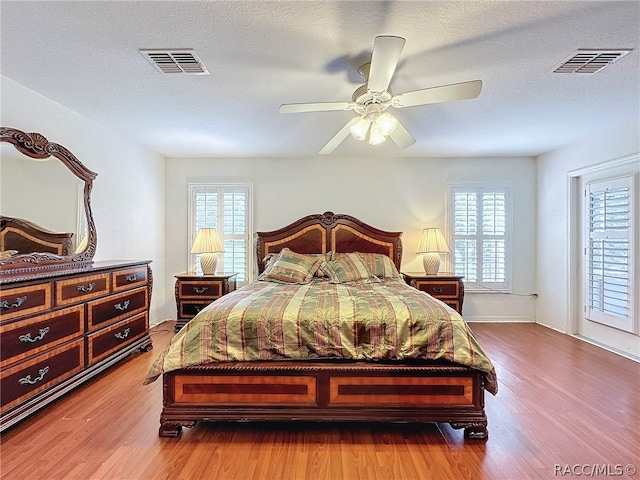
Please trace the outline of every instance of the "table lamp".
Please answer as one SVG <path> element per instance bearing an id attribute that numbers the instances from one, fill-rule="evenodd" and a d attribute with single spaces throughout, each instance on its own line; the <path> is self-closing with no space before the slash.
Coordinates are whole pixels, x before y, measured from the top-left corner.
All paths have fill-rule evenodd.
<path id="1" fill-rule="evenodd" d="M 217 264 L 217 253 L 225 251 L 215 228 L 201 228 L 198 232 L 194 241 L 191 251 L 192 254 L 200 254 L 200 264 L 204 275 L 212 275 L 215 273 Z"/>
<path id="2" fill-rule="evenodd" d="M 441 253 L 449 253 L 449 250 L 442 233 L 439 228 L 424 228 L 419 244 L 417 254 L 424 253 L 423 262 L 425 273 L 429 275 L 436 275 L 439 270 L 441 261 L 440 256 Z"/>

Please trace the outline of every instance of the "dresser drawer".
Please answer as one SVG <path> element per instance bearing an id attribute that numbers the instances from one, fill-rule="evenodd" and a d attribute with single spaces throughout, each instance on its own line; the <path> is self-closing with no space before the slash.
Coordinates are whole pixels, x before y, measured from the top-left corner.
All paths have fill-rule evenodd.
<path id="1" fill-rule="evenodd" d="M 101 328 L 140 311 L 147 309 L 148 304 L 147 289 L 143 287 L 120 294 L 110 296 L 104 299 L 96 300 L 88 303 L 88 330 L 91 331 Z"/>
<path id="2" fill-rule="evenodd" d="M 147 313 L 144 312 L 131 318 L 101 330 L 88 336 L 88 363 L 92 364 L 99 361 L 146 334 L 147 330 L 148 318 Z"/>
<path id="3" fill-rule="evenodd" d="M 223 295 L 223 281 L 208 281 L 204 282 L 196 281 L 181 281 L 179 285 L 179 295 L 180 299 L 206 299 L 213 300 L 219 298 Z"/>
<path id="4" fill-rule="evenodd" d="M 117 292 L 143 286 L 147 284 L 147 270 L 146 266 L 142 266 L 134 268 L 112 272 L 112 286 L 113 292 Z"/>
<path id="5" fill-rule="evenodd" d="M 440 299 L 451 298 L 458 298 L 460 294 L 459 281 L 433 281 L 429 280 L 425 281 L 421 280 L 417 280 L 413 286 L 418 289 Z"/>
<path id="6" fill-rule="evenodd" d="M 0 321 L 9 320 L 24 315 L 49 311 L 52 307 L 52 290 L 51 283 L 44 283 L 42 284 L 22 287 L 10 288 L 0 290 Z"/>
<path id="7" fill-rule="evenodd" d="M 104 274 L 72 278 L 67 280 L 60 280 L 55 282 L 56 294 L 56 305 L 60 306 L 79 302 L 102 296 L 110 292 L 110 273 Z"/>
<path id="8" fill-rule="evenodd" d="M 85 318 L 83 304 L 51 313 L 16 322 L 0 327 L 0 367 L 7 365 L 39 353 L 76 338 L 84 333 Z"/>
<path id="9" fill-rule="evenodd" d="M 0 376 L 0 402 L 2 412 L 41 391 L 60 382 L 78 372 L 84 368 L 84 339 L 80 339 L 52 351 L 36 357 L 28 362 L 24 362 L 12 368 L 3 370 Z"/>

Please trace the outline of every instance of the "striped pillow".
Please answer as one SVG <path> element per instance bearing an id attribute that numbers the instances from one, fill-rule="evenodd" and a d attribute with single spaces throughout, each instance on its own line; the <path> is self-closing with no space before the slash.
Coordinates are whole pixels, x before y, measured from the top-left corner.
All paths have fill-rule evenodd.
<path id="1" fill-rule="evenodd" d="M 369 270 L 366 265 L 358 255 L 354 253 L 334 255 L 334 260 L 325 263 L 320 267 L 326 276 L 328 276 L 331 283 L 340 283 L 351 282 L 361 280 L 365 280 L 376 279 Z"/>
<path id="2" fill-rule="evenodd" d="M 288 283 L 306 283 L 310 282 L 313 276 L 323 262 L 322 258 L 309 255 L 299 254 L 285 247 L 278 255 L 270 266 L 263 274 L 263 278 L 274 281 Z"/>
<path id="3" fill-rule="evenodd" d="M 394 278 L 401 277 L 395 265 L 392 261 L 390 257 L 384 254 L 374 253 L 358 253 L 358 254 L 368 268 L 372 275 L 374 275 L 379 278 Z"/>
<path id="4" fill-rule="evenodd" d="M 263 258 L 264 270 L 262 271 L 267 271 L 270 269 L 277 258 L 279 254 L 280 253 L 269 253 Z"/>
<path id="5" fill-rule="evenodd" d="M 333 251 L 331 251 L 321 254 L 309 254 L 310 256 L 317 257 L 321 258 L 322 261 L 320 267 L 315 273 L 315 276 L 319 278 L 325 278 L 326 276 L 321 267 L 323 263 L 331 261 L 333 256 Z"/>

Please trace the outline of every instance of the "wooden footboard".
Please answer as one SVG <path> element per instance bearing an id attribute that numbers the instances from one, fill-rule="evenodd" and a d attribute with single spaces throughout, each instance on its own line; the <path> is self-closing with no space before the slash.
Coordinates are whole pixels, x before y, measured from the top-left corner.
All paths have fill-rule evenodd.
<path id="1" fill-rule="evenodd" d="M 484 373 L 469 368 L 455 365 L 404 365 L 394 364 L 298 362 L 248 362 L 216 364 L 166 373 L 163 377 L 163 408 L 160 420 L 160 436 L 177 437 L 183 426 L 193 426 L 199 421 L 213 422 L 218 421 L 352 421 L 418 423 L 446 422 L 457 428 L 464 428 L 466 438 L 487 438 L 487 420 L 484 410 Z"/>

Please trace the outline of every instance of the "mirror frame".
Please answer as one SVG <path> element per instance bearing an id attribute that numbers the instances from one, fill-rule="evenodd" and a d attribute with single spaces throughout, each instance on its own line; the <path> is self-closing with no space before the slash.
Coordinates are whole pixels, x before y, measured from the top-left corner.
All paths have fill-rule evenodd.
<path id="1" fill-rule="evenodd" d="M 64 256 L 51 253 L 38 252 L 16 255 L 6 259 L 0 260 L 0 272 L 3 274 L 39 272 L 51 269 L 80 267 L 91 263 L 96 250 L 97 242 L 97 234 L 90 203 L 90 196 L 96 174 L 83 165 L 69 150 L 61 145 L 49 141 L 42 134 L 35 132 L 27 133 L 11 127 L 0 127 L 0 141 L 13 144 L 20 153 L 35 159 L 46 159 L 52 156 L 60 161 L 77 177 L 84 182 L 84 207 L 88 230 L 87 237 L 87 246 L 82 252 Z"/>

